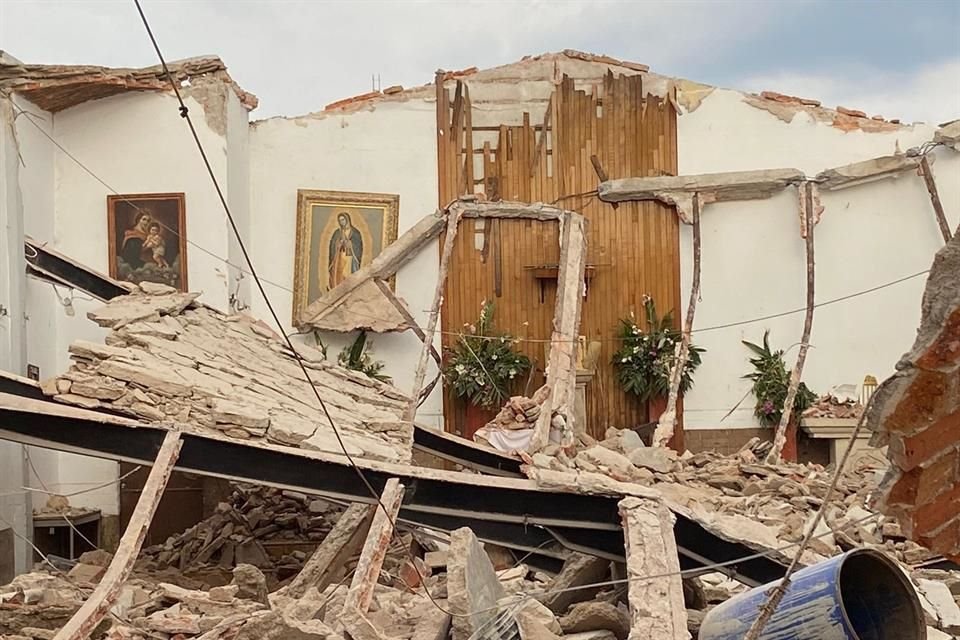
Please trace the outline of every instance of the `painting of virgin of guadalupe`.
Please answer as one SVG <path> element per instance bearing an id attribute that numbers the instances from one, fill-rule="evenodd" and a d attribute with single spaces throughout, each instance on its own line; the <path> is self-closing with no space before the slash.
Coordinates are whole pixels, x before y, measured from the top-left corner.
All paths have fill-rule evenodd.
<path id="1" fill-rule="evenodd" d="M 307 190 L 298 190 L 298 196 L 293 313 L 293 325 L 300 326 L 303 320 L 302 313 L 310 304 L 371 262 L 388 245 L 397 239 L 399 196 L 392 194 Z"/>

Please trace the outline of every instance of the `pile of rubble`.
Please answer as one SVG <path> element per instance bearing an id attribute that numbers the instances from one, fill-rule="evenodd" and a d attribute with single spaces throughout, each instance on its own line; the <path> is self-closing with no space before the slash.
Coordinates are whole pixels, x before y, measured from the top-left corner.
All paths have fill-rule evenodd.
<path id="1" fill-rule="evenodd" d="M 864 405 L 857 400 L 850 398 L 840 397 L 830 394 L 819 398 L 811 407 L 804 411 L 803 418 L 859 419 L 862 415 L 864 410 Z"/>
<path id="2" fill-rule="evenodd" d="M 142 283 L 132 295 L 121 296 L 87 315 L 100 326 L 111 329 L 105 344 L 77 340 L 68 347 L 74 364 L 65 374 L 42 383 L 43 392 L 60 402 L 91 409 L 103 408 L 150 422 L 172 422 L 209 435 L 245 440 L 258 439 L 342 455 L 342 448 L 289 346 L 267 326 L 244 314 L 228 316 L 195 302 L 199 294 L 179 292 L 165 285 Z M 302 344 L 296 349 L 353 457 L 408 463 L 411 459 L 412 427 L 399 419 L 409 399 L 392 386 L 327 362 L 321 352 Z"/>
<path id="3" fill-rule="evenodd" d="M 321 543 L 342 513 L 342 508 L 320 499 L 312 499 L 301 493 L 256 486 L 237 486 L 227 500 L 218 504 L 213 515 L 166 541 L 143 550 L 139 566 L 143 570 L 156 571 L 171 568 L 181 571 L 205 565 L 214 565 L 228 571 L 240 564 L 250 564 L 279 579 L 299 572 L 308 554 L 301 550 L 293 550 L 275 559 L 264 544 L 274 543 Z"/>

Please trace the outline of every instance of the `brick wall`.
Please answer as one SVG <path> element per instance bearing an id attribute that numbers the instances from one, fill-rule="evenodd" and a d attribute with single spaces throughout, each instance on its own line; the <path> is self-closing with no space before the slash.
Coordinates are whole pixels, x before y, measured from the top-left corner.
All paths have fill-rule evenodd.
<path id="1" fill-rule="evenodd" d="M 882 485 L 886 511 L 897 517 L 906 534 L 934 551 L 956 559 L 960 558 L 960 285 L 960 233 L 936 257 L 928 280 L 923 302 L 921 326 L 913 348 L 898 365 L 898 372 L 881 386 L 868 416 L 868 423 L 878 434 L 877 443 L 889 445 L 888 454 L 893 466 Z"/>

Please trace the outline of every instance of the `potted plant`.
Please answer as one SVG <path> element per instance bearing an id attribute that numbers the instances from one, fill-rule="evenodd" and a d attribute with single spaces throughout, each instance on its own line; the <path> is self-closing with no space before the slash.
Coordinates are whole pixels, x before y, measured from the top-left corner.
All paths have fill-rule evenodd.
<path id="1" fill-rule="evenodd" d="M 620 321 L 619 340 L 623 343 L 612 359 L 622 389 L 647 404 L 649 421 L 656 421 L 664 411 L 669 393 L 671 371 L 676 360 L 676 348 L 682 338 L 681 331 L 674 327 L 672 312 L 659 317 L 653 299 L 646 295 L 643 300 L 646 328 L 641 328 L 634 315 Z M 688 350 L 688 356 L 682 371 L 679 391 L 682 395 L 692 387 L 694 373 L 701 363 L 701 357 L 705 350 L 690 343 Z"/>
<path id="2" fill-rule="evenodd" d="M 368 351 L 372 348 L 372 342 L 366 341 L 366 332 L 362 331 L 352 344 L 344 347 L 338 355 L 338 364 L 348 369 L 358 371 L 376 380 L 387 383 L 391 383 L 393 379 L 382 373 L 384 362 L 374 360 Z M 322 352 L 326 353 L 325 346 Z"/>
<path id="3" fill-rule="evenodd" d="M 479 319 L 475 325 L 467 325 L 453 346 L 447 349 L 445 356 L 444 376 L 456 395 L 467 401 L 467 420 L 464 436 L 471 439 L 474 432 L 492 419 L 510 395 L 509 390 L 530 368 L 530 360 L 524 355 L 513 350 L 517 342 L 511 335 L 495 333 L 493 322 L 494 303 L 485 301 L 482 305 Z"/>
<path id="4" fill-rule="evenodd" d="M 790 374 L 783 358 L 784 350 L 771 350 L 769 339 L 770 330 L 764 332 L 762 345 L 743 340 L 744 344 L 756 355 L 749 360 L 755 370 L 743 377 L 752 381 L 752 392 L 756 400 L 754 415 L 761 425 L 776 428 L 781 421 L 790 382 Z M 790 422 L 787 426 L 787 441 L 782 454 L 785 459 L 795 460 L 797 456 L 797 426 L 802 413 L 816 401 L 817 396 L 801 381 L 794 399 Z"/>

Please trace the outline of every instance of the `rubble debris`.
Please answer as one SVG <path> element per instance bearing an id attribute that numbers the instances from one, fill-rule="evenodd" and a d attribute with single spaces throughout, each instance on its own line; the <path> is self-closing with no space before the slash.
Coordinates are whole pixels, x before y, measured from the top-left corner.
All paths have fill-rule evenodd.
<path id="1" fill-rule="evenodd" d="M 136 293 L 111 300 L 107 305 L 88 314 L 93 321 L 112 330 L 103 345 L 76 340 L 69 348 L 74 364 L 51 385 L 42 387 L 58 401 L 89 408 L 102 408 L 152 422 L 171 422 L 238 440 L 265 439 L 272 442 L 341 455 L 343 451 L 304 376 L 294 354 L 271 330 L 247 315 L 225 315 L 195 302 L 198 294 L 171 292 L 148 285 L 149 295 L 141 285 Z M 408 398 L 392 386 L 327 362 L 319 351 L 303 345 L 296 348 L 352 456 L 392 462 L 410 461 L 413 426 L 399 420 Z"/>
<path id="2" fill-rule="evenodd" d="M 627 640 L 630 633 L 630 616 L 621 608 L 606 602 L 594 601 L 586 601 L 577 603 L 571 607 L 567 614 L 560 618 L 559 623 L 562 630 L 566 635 L 578 633 L 603 630 L 611 632 L 617 640 Z"/>
<path id="3" fill-rule="evenodd" d="M 459 528 L 451 534 L 448 562 L 448 578 L 447 589 L 450 610 L 455 614 L 452 623 L 452 640 L 468 640 L 472 634 L 496 616 L 495 604 L 506 595 L 498 579 L 493 567 L 480 542 L 469 528 Z"/>
<path id="4" fill-rule="evenodd" d="M 803 418 L 817 418 L 850 419 L 858 420 L 863 413 L 864 407 L 859 401 L 848 398 L 839 398 L 832 394 L 828 394 L 818 398 L 803 414 Z"/>
<path id="5" fill-rule="evenodd" d="M 288 596 L 299 599 L 310 587 L 322 591 L 330 584 L 339 579 L 345 562 L 360 549 L 369 529 L 375 507 L 359 504 L 354 504 L 343 512 L 336 524 L 291 583 L 285 588 Z M 314 500 L 310 505 L 313 511 Z"/>
<path id="6" fill-rule="evenodd" d="M 598 592 L 600 588 L 581 589 L 569 591 L 573 588 L 600 582 L 609 571 L 609 561 L 597 557 L 579 553 L 573 553 L 566 560 L 560 572 L 549 585 L 548 590 L 555 592 L 542 600 L 543 604 L 556 614 L 562 614 L 574 602 L 591 598 Z"/>
<path id="7" fill-rule="evenodd" d="M 183 572 L 208 566 L 221 568 L 230 573 L 237 564 L 246 562 L 271 573 L 277 581 L 299 572 L 307 556 L 301 551 L 292 551 L 275 559 L 267 550 L 267 545 L 299 542 L 318 543 L 326 538 L 341 512 L 341 508 L 321 500 L 311 499 L 299 493 L 262 487 L 236 486 L 226 501 L 218 504 L 213 515 L 181 533 L 170 537 L 166 541 L 143 550 L 139 569 L 155 572 L 170 568 Z"/>

